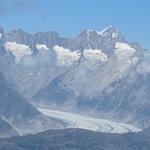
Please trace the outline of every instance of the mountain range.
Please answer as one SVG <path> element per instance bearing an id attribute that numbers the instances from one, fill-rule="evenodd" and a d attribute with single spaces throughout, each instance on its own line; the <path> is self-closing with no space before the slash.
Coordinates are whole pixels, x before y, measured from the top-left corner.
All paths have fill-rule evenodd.
<path id="1" fill-rule="evenodd" d="M 43 126 L 45 119 L 51 127 L 59 128 L 65 126 L 63 122 L 50 118 L 48 118 L 39 112 L 35 107 L 43 107 L 77 113 L 84 114 L 95 117 L 104 118 L 126 123 L 129 123 L 141 128 L 145 128 L 149 126 L 150 122 L 150 99 L 149 95 L 150 87 L 150 60 L 150 52 L 142 48 L 137 42 L 129 43 L 121 33 L 112 26 L 110 26 L 101 31 L 87 30 L 81 32 L 76 38 L 66 38 L 62 37 L 56 32 L 38 32 L 34 34 L 25 33 L 22 29 L 6 32 L 0 27 L 0 69 L 2 73 L 0 91 L 5 98 L 1 97 L 0 102 L 2 107 L 0 109 L 1 115 L 18 128 L 25 131 L 29 129 L 25 129 L 25 127 L 37 130 L 33 127 L 40 119 L 40 132 L 43 128 L 48 129 L 48 127 Z M 34 120 L 33 125 L 26 125 L 31 118 Z M 23 121 L 23 128 L 18 122 L 21 118 Z M 4 88 L 6 85 L 6 91 Z"/>

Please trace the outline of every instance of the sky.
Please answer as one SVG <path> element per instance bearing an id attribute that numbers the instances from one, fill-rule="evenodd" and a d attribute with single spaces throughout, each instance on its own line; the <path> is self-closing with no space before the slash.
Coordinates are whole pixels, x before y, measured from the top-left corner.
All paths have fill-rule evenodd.
<path id="1" fill-rule="evenodd" d="M 9 31 L 14 30 L 20 28 L 30 33 L 34 33 L 40 31 L 57 31 L 61 36 L 68 37 L 74 37 L 78 35 L 82 30 L 88 29 L 100 31 L 106 27 L 112 25 L 120 31 L 125 37 L 129 42 L 137 41 L 141 44 L 143 48 L 150 49 L 150 0 L 0 0 L 0 26 L 3 27 L 5 31 Z"/>

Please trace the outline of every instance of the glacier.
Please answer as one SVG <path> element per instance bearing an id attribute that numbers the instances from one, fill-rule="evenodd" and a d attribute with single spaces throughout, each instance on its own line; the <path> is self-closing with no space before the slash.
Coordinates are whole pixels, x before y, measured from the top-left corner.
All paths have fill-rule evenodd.
<path id="1" fill-rule="evenodd" d="M 119 134 L 130 132 L 140 132 L 141 130 L 141 129 L 128 124 L 125 124 L 116 122 L 109 120 L 97 118 L 91 117 L 85 115 L 81 115 L 73 113 L 60 111 L 56 110 L 54 110 L 43 108 L 37 108 L 40 112 L 47 116 L 62 120 L 63 121 L 67 123 L 67 128 L 77 128 L 86 129 L 99 132 L 116 133 L 121 133 Z"/>

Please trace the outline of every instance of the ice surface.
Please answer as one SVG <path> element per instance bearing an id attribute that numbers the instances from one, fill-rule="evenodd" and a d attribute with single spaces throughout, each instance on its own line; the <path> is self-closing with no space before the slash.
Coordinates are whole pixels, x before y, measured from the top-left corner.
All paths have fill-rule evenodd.
<path id="1" fill-rule="evenodd" d="M 65 121 L 67 124 L 68 122 L 68 128 L 79 128 L 86 129 L 99 132 L 116 133 L 120 133 L 135 132 L 139 132 L 140 130 L 140 129 L 131 125 L 120 123 L 104 119 L 90 117 L 77 114 L 73 113 L 65 112 L 54 110 L 46 109 L 42 108 L 38 108 L 39 111 L 48 116 Z"/>

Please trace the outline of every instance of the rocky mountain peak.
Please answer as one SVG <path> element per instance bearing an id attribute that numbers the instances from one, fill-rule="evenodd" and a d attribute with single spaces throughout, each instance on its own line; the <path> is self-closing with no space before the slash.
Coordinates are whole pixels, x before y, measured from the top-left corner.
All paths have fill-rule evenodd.
<path id="1" fill-rule="evenodd" d="M 119 30 L 113 26 L 112 25 L 107 27 L 106 28 L 99 32 L 99 34 L 106 38 L 110 37 L 110 38 L 118 40 L 120 42 L 126 42 L 125 38 L 123 36 Z"/>

